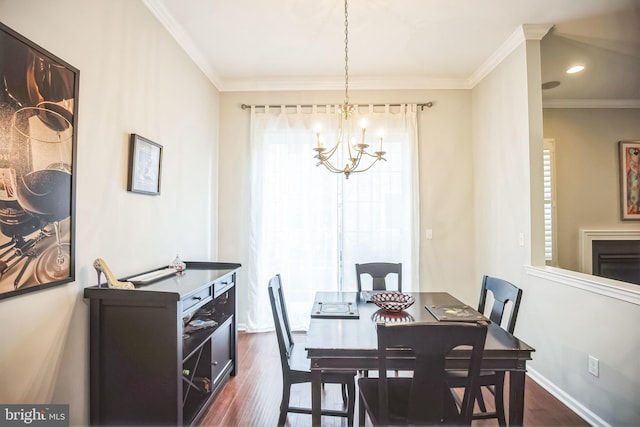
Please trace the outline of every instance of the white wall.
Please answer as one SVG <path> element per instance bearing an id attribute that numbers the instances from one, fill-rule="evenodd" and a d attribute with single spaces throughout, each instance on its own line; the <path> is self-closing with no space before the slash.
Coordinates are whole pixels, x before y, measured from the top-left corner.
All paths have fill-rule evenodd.
<path id="1" fill-rule="evenodd" d="M 528 89 L 527 84 L 526 51 L 524 42 L 473 89 L 473 105 L 474 199 L 477 271 L 479 275 L 487 274 L 497 276 L 519 284 L 524 276 L 522 266 L 529 263 L 530 257 L 529 249 L 531 240 L 530 223 L 531 204 L 529 197 L 529 141 Z M 519 246 L 519 239 L 522 232 L 526 244 Z"/>
<path id="2" fill-rule="evenodd" d="M 480 281 L 474 276 L 473 239 L 473 217 L 472 156 L 470 114 L 470 90 L 433 90 L 429 91 L 355 91 L 350 94 L 353 103 L 369 103 L 434 102 L 434 106 L 419 113 L 420 213 L 420 236 L 424 237 L 426 228 L 433 229 L 433 240 L 420 239 L 420 287 L 426 291 L 448 291 L 470 304 L 476 305 Z M 246 92 L 221 94 L 220 119 L 220 217 L 220 258 L 247 264 L 249 246 L 249 147 L 250 111 L 240 109 L 241 104 L 279 104 L 342 103 L 343 92 L 300 91 L 296 92 Z M 239 306 L 239 321 L 242 325 L 246 320 L 247 295 L 240 288 Z M 246 280 L 246 268 L 240 272 L 240 283 Z M 313 153 L 310 147 L 309 166 L 314 168 Z"/>
<path id="3" fill-rule="evenodd" d="M 95 1 L 73 0 L 0 0 L 0 16 L 3 23 L 71 64 L 80 70 L 77 164 L 73 166 L 77 185 L 76 204 L 76 282 L 0 301 L 0 403 L 69 403 L 72 424 L 87 424 L 88 417 L 88 306 L 82 295 L 84 287 L 97 283 L 92 263 L 96 257 L 104 258 L 116 275 L 122 276 L 168 264 L 178 252 L 185 260 L 216 260 L 217 188 L 218 92 L 140 1 L 124 0 Z M 138 133 L 164 146 L 161 196 L 149 196 L 126 192 L 129 133 Z"/>
<path id="4" fill-rule="evenodd" d="M 557 269 L 522 267 L 528 264 L 541 265 L 542 238 L 542 127 L 540 93 L 539 42 L 528 41 L 513 52 L 480 83 L 473 90 L 473 130 L 475 166 L 476 253 L 478 274 L 498 275 L 514 282 L 524 290 L 515 334 L 536 349 L 528 368 L 535 379 L 594 425 L 636 425 L 640 419 L 640 365 L 636 356 L 640 350 L 640 334 L 636 331 L 640 317 L 640 292 L 631 285 Z M 532 229 L 531 254 L 517 244 L 517 233 Z M 600 376 L 596 378 L 587 372 L 589 354 L 600 360 Z"/>
<path id="5" fill-rule="evenodd" d="M 619 159 L 618 140 L 638 140 L 640 136 L 640 109 L 568 109 L 546 108 L 544 112 L 544 130 L 545 138 L 554 138 L 556 142 L 557 200 L 558 266 L 570 270 L 579 271 L 579 232 L 580 228 L 605 230 L 618 229 L 640 229 L 640 224 L 636 221 L 621 221 Z"/>

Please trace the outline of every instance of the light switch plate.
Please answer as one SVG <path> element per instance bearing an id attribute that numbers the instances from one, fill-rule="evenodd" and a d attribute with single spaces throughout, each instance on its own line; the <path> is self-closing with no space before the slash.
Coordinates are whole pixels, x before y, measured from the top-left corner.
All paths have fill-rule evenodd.
<path id="1" fill-rule="evenodd" d="M 593 356 L 589 354 L 588 372 L 597 377 L 599 376 L 599 360 Z"/>

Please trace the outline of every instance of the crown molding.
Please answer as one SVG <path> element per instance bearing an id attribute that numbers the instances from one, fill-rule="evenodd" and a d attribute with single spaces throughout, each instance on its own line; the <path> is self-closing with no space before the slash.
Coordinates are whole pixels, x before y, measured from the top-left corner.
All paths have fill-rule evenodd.
<path id="1" fill-rule="evenodd" d="M 203 55 L 183 29 L 166 9 L 160 0 L 143 0 L 143 4 L 147 7 L 160 23 L 175 40 L 178 44 L 212 83 L 218 89 L 221 85 L 221 80 L 215 70 L 212 68 Z"/>
<path id="2" fill-rule="evenodd" d="M 471 76 L 469 80 L 470 87 L 473 87 L 485 77 L 519 46 L 524 42 L 530 40 L 541 40 L 554 25 L 549 24 L 523 24 L 516 29 L 503 43 Z"/>
<path id="3" fill-rule="evenodd" d="M 338 77 L 310 76 L 311 77 L 297 78 L 246 79 L 228 80 L 217 88 L 221 92 L 266 91 L 289 91 L 298 90 L 313 91 L 344 90 L 344 80 Z M 430 79 L 416 76 L 412 78 L 392 76 L 382 77 L 351 77 L 348 87 L 352 90 L 425 90 L 436 89 L 465 90 L 471 88 L 466 79 Z"/>
<path id="4" fill-rule="evenodd" d="M 606 109 L 636 109 L 640 108 L 640 99 L 550 99 L 544 100 L 543 98 L 543 108 L 588 108 L 595 109 L 599 108 Z"/>

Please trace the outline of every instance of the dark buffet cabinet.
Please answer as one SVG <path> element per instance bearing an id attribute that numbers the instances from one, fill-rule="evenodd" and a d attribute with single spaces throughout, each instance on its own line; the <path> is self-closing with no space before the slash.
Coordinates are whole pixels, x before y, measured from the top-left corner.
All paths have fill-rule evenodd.
<path id="1" fill-rule="evenodd" d="M 85 288 L 84 295 L 90 302 L 90 421 L 92 425 L 193 425 L 198 423 L 217 394 L 230 376 L 237 374 L 236 279 L 239 264 L 207 262 L 188 262 L 185 271 L 130 290 L 108 288 L 106 284 Z M 192 327 L 202 321 L 207 326 L 199 330 Z"/>

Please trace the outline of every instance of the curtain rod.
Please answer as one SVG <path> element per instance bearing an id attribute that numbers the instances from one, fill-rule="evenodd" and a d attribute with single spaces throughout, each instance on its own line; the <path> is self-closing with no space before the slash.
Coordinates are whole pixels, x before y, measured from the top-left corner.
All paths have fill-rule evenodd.
<path id="1" fill-rule="evenodd" d="M 283 107 L 283 105 L 253 105 L 241 104 L 241 108 L 244 110 L 252 107 L 261 108 L 269 107 L 270 108 L 279 108 Z M 430 108 L 433 106 L 433 102 L 430 101 L 425 103 L 418 103 L 417 106 L 423 111 L 425 107 Z M 398 107 L 406 104 L 373 104 L 374 107 L 383 107 L 387 105 L 394 107 Z M 298 105 L 284 105 L 284 108 L 294 108 L 298 107 Z M 314 105 L 300 105 L 300 107 L 305 108 L 312 108 Z M 326 105 L 324 104 L 318 104 L 321 105 Z M 329 105 L 334 105 L 332 104 L 326 104 Z M 360 104 L 363 105 L 368 105 L 366 104 Z"/>

